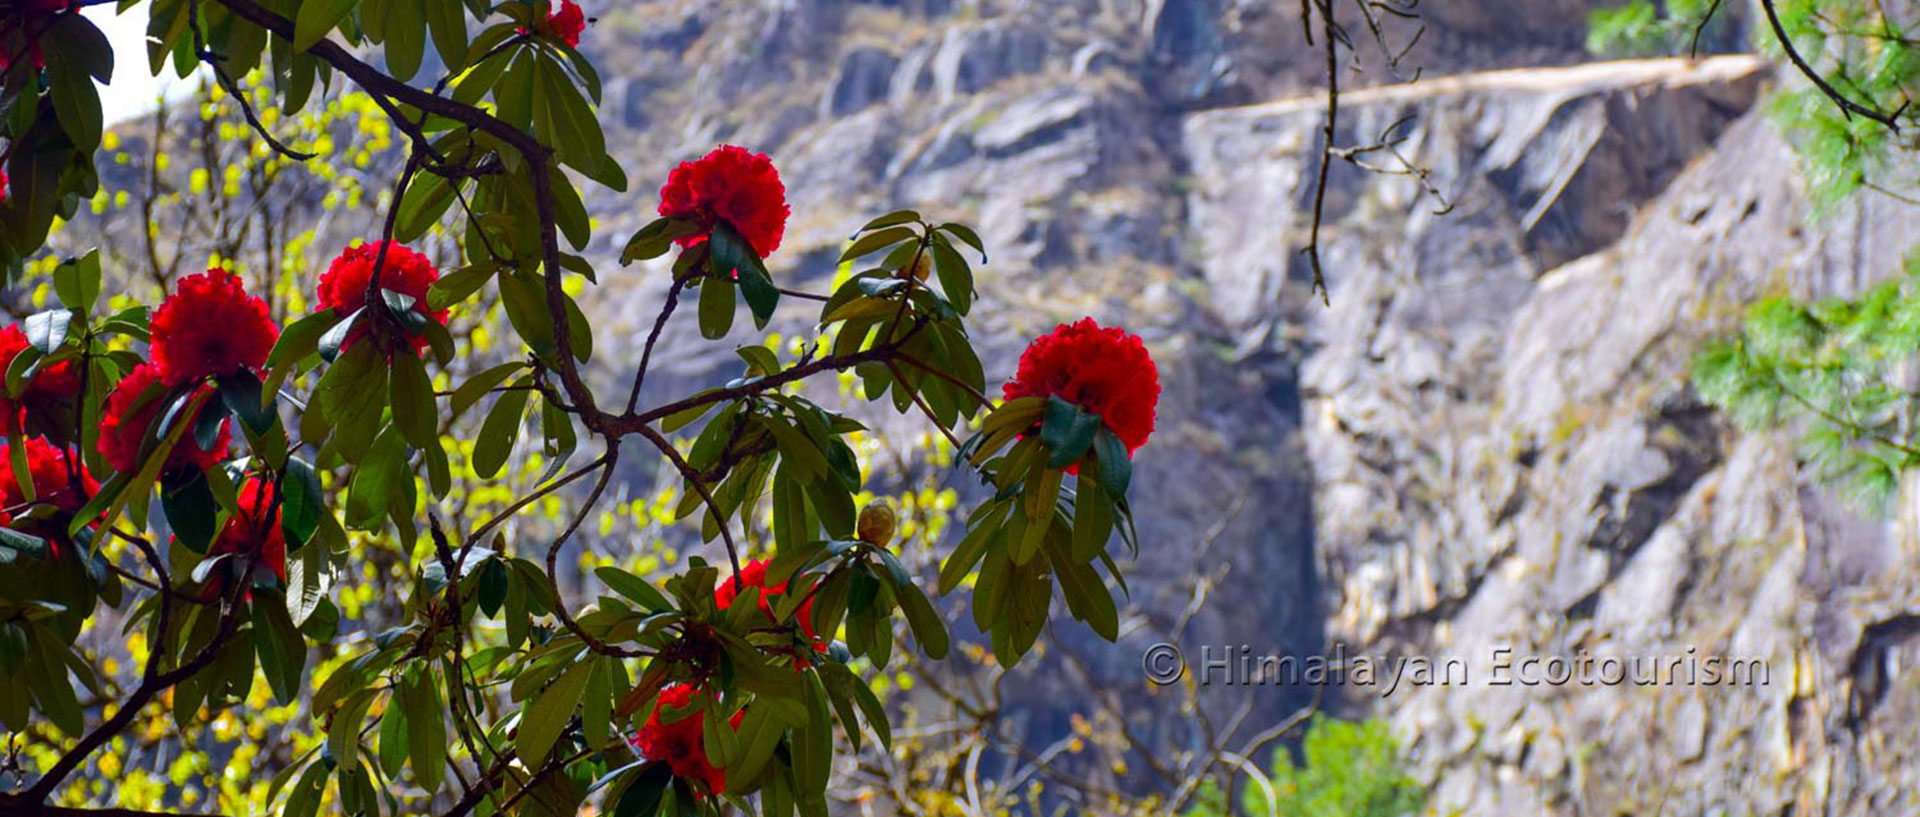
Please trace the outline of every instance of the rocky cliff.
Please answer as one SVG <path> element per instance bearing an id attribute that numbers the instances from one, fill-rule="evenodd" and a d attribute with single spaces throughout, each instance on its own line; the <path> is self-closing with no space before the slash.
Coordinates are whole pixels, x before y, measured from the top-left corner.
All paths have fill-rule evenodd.
<path id="1" fill-rule="evenodd" d="M 1772 290 L 1841 294 L 1894 272 L 1916 217 L 1891 200 L 1863 200 L 1810 220 L 1788 148 L 1755 108 L 1771 79 L 1767 64 L 1749 57 L 1576 65 L 1586 2 L 1501 2 L 1430 7 L 1421 81 L 1399 85 L 1377 70 L 1347 100 L 1340 141 L 1363 145 L 1389 132 L 1442 198 L 1413 177 L 1335 166 L 1325 241 L 1331 307 L 1309 297 L 1301 254 L 1324 113 L 1291 4 L 1206 0 L 1033 0 L 1021 2 L 784 0 L 753 5 L 659 2 L 603 13 L 585 46 L 609 62 L 610 108 L 637 168 L 659 168 L 725 140 L 774 153 L 800 214 L 772 267 L 791 280 L 819 279 L 861 215 L 907 205 L 981 224 L 992 254 L 982 282 L 993 337 L 1015 338 L 1083 313 L 1124 323 L 1150 341 L 1166 381 L 1159 432 L 1140 460 L 1143 553 L 1133 566 L 1137 623 L 1174 620 L 1189 601 L 1166 576 L 1219 577 L 1186 641 L 1305 652 L 1335 641 L 1380 654 L 1465 657 L 1478 677 L 1466 686 L 1351 691 L 1339 704 L 1388 717 L 1408 740 L 1440 814 L 1888 814 L 1920 811 L 1913 725 L 1920 716 L 1920 552 L 1910 526 L 1865 519 L 1800 476 L 1785 440 L 1739 433 L 1690 395 L 1684 372 L 1700 341 L 1731 326 L 1744 302 Z M 1725 655 L 1766 660 L 1764 683 L 1501 687 L 1479 683 L 1495 648 L 1521 655 Z M 609 335 L 641 332 L 666 278 L 640 270 L 592 306 Z M 664 391 L 728 376 L 730 357 L 688 333 L 666 338 L 672 376 L 648 381 Z M 646 214 L 612 197 L 597 203 L 607 255 Z M 1096 672 L 1131 683 L 1144 626 Z M 990 348 L 989 369 L 1009 372 L 1016 347 Z M 1282 715 L 1299 695 L 1263 701 L 1262 716 Z M 1035 740 L 1056 728 L 1036 717 Z"/>

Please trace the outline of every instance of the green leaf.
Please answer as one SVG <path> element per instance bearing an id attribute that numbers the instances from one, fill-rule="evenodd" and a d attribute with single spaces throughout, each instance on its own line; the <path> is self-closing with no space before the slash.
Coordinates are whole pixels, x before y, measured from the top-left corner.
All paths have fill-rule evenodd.
<path id="1" fill-rule="evenodd" d="M 626 789 L 620 792 L 612 810 L 612 817 L 657 817 L 668 787 L 673 780 L 670 770 L 665 763 L 653 763 L 645 768 Z"/>
<path id="2" fill-rule="evenodd" d="M 303 675 L 307 656 L 306 642 L 289 615 L 286 599 L 274 588 L 254 587 L 251 592 L 251 617 L 255 648 L 262 668 L 277 701 L 284 705 L 296 702 L 302 691 L 301 679 Z"/>
<path id="3" fill-rule="evenodd" d="M 358 343 L 350 346 L 326 371 L 317 387 L 325 407 L 325 417 L 331 425 L 333 443 L 349 463 L 356 463 L 363 457 L 383 426 L 382 417 L 388 402 L 388 384 L 389 368 L 385 358 L 372 343 Z"/>
<path id="4" fill-rule="evenodd" d="M 324 493 L 318 477 L 311 464 L 298 458 L 289 458 L 286 462 L 282 486 L 281 526 L 290 548 L 299 548 L 308 542 L 319 525 L 321 514 L 326 513 Z"/>
<path id="5" fill-rule="evenodd" d="M 538 63 L 539 94 L 555 129 L 559 157 L 567 164 L 583 171 L 591 171 L 600 164 L 606 154 L 604 135 L 589 103 L 569 79 L 563 67 L 557 62 L 543 58 Z"/>
<path id="6" fill-rule="evenodd" d="M 817 672 L 809 667 L 803 674 L 806 686 L 805 701 L 807 718 L 805 730 L 798 735 L 793 745 L 794 766 L 801 792 L 815 794 L 823 792 L 827 786 L 832 764 L 832 735 L 827 694 Z"/>
<path id="7" fill-rule="evenodd" d="M 73 315 L 71 311 L 62 309 L 44 311 L 29 315 L 25 322 L 25 333 L 30 345 L 45 355 L 53 355 L 65 344 Z"/>
<path id="8" fill-rule="evenodd" d="M 917 237 L 917 233 L 910 227 L 900 226 L 880 230 L 863 236 L 851 244 L 838 259 L 840 263 L 845 263 L 906 240 Z"/>
<path id="9" fill-rule="evenodd" d="M 895 584 L 901 604 L 916 639 L 927 656 L 936 660 L 945 659 L 950 647 L 949 636 L 942 620 L 918 586 L 910 582 Z"/>
<path id="10" fill-rule="evenodd" d="M 408 442 L 416 448 L 425 448 L 438 442 L 438 420 L 432 383 L 421 359 L 411 354 L 400 353 L 394 355 L 391 361 L 391 391 L 394 422 Z"/>
<path id="11" fill-rule="evenodd" d="M 941 224 L 938 229 L 959 239 L 981 253 L 983 265 L 988 263 L 986 251 L 983 243 L 975 231 L 965 225 L 956 223 Z"/>
<path id="12" fill-rule="evenodd" d="M 967 314 L 971 308 L 974 286 L 974 281 L 971 269 L 961 255 L 943 243 L 935 242 L 931 246 L 933 264 L 943 292 L 956 311 L 962 315 Z"/>
<path id="13" fill-rule="evenodd" d="M 640 604 L 649 611 L 662 612 L 669 611 L 674 609 L 666 597 L 650 583 L 639 577 L 613 566 L 603 566 L 595 569 L 595 573 L 610 589 Z"/>
<path id="14" fill-rule="evenodd" d="M 736 736 L 740 751 L 739 760 L 727 769 L 730 779 L 745 783 L 757 779 L 774 752 L 786 730 L 776 719 L 776 709 L 771 706 L 754 706 L 748 708 Z"/>
<path id="15" fill-rule="evenodd" d="M 316 817 L 326 784 L 327 764 L 315 762 L 308 765 L 296 784 L 290 789 L 284 814 L 288 817 Z"/>
<path id="16" fill-rule="evenodd" d="M 701 228 L 696 222 L 686 219 L 658 218 L 644 226 L 631 237 L 623 250 L 621 261 L 623 265 L 629 265 L 638 260 L 646 260 L 662 256 L 673 246 L 676 239 L 699 232 Z"/>
<path id="17" fill-rule="evenodd" d="M 94 249 L 76 259 L 67 259 L 54 270 L 55 289 L 63 305 L 70 310 L 83 314 L 89 310 L 98 298 L 101 290 L 101 267 L 98 250 Z"/>
<path id="18" fill-rule="evenodd" d="M 588 746 L 597 747 L 608 743 L 612 732 L 612 699 L 613 691 L 612 672 L 626 672 L 616 660 L 595 658 L 591 660 L 593 667 L 582 704 L 582 721 L 583 733 Z"/>
<path id="19" fill-rule="evenodd" d="M 326 600 L 330 581 L 327 548 L 322 544 L 299 549 L 295 558 L 290 559 L 287 566 L 287 576 L 289 615 L 297 626 L 305 626 Z"/>
<path id="20" fill-rule="evenodd" d="M 1071 554 L 1074 560 L 1081 563 L 1089 562 L 1104 550 L 1112 531 L 1114 519 L 1112 501 L 1099 482 L 1097 463 L 1083 463 L 1080 471 L 1078 489 L 1074 501 L 1073 534 Z"/>
<path id="21" fill-rule="evenodd" d="M 389 425 L 378 437 L 353 473 L 349 486 L 345 521 L 352 527 L 367 530 L 376 529 L 389 510 L 403 499 L 408 513 L 413 509 L 412 497 L 415 491 L 412 471 L 408 468 L 408 448 L 397 430 Z"/>
<path id="22" fill-rule="evenodd" d="M 214 497 L 204 473 L 197 469 L 182 475 L 171 475 L 163 482 L 161 492 L 162 508 L 169 525 L 179 542 L 196 553 L 205 553 L 217 532 L 217 517 L 221 510 Z"/>
<path id="23" fill-rule="evenodd" d="M 301 0 L 295 19 L 295 32 L 292 43 L 295 52 L 305 52 L 327 36 L 358 4 L 360 0 Z"/>
<path id="24" fill-rule="evenodd" d="M 470 297 L 494 277 L 500 266 L 494 262 L 481 262 L 473 264 L 451 273 L 434 282 L 427 293 L 427 305 L 433 309 L 445 309 Z"/>
<path id="25" fill-rule="evenodd" d="M 459 73 L 465 66 L 468 41 L 467 19 L 461 0 L 425 0 L 425 13 L 435 46 L 448 71 L 452 73 Z"/>
<path id="26" fill-rule="evenodd" d="M 397 691 L 380 717 L 377 737 L 379 766 L 386 777 L 393 778 L 399 775 L 407 759 L 409 744 L 407 711 L 409 707 L 402 704 Z M 407 680 L 418 675 L 417 667 L 410 667 L 408 672 L 404 673 L 399 686 L 402 691 L 406 688 Z"/>
<path id="27" fill-rule="evenodd" d="M 490 479 L 498 475 L 517 439 L 530 394 L 526 389 L 503 392 L 483 423 L 480 435 L 476 441 L 472 464 L 475 474 L 484 479 Z"/>
<path id="28" fill-rule="evenodd" d="M 376 0 L 376 4 L 388 7 L 385 49 L 388 71 L 394 78 L 404 81 L 412 79 L 418 72 L 424 53 L 426 30 L 421 0 Z M 310 4 L 314 0 L 304 0 Z"/>
<path id="29" fill-rule="evenodd" d="M 498 365 L 475 375 L 455 390 L 450 402 L 450 419 L 456 420 L 463 416 L 469 408 L 494 389 L 499 387 L 510 377 L 525 367 L 526 362 L 516 361 Z"/>
<path id="30" fill-rule="evenodd" d="M 1040 437 L 1049 451 L 1048 468 L 1064 468 L 1080 460 L 1094 441 L 1094 437 L 1103 427 L 1101 419 L 1056 395 L 1048 396 Z"/>
<path id="31" fill-rule="evenodd" d="M 531 704 L 523 709 L 515 742 L 519 756 L 525 761 L 537 767 L 543 762 L 572 717 L 579 704 L 592 671 L 593 662 L 576 662 L 534 698 Z"/>
<path id="32" fill-rule="evenodd" d="M 416 175 L 403 194 L 399 210 L 396 214 L 394 240 L 403 243 L 411 243 L 427 233 L 447 211 L 456 199 L 457 183 L 430 173 Z M 391 52 L 395 40 L 389 40 L 388 47 Z"/>
<path id="33" fill-rule="evenodd" d="M 1131 477 L 1131 463 L 1125 444 L 1109 429 L 1102 427 L 1095 436 L 1094 452 L 1101 469 L 1099 481 L 1115 505 L 1124 503 Z"/>
<path id="34" fill-rule="evenodd" d="M 438 688 L 433 682 L 433 673 L 424 669 L 420 672 L 408 674 L 400 690 L 400 703 L 408 712 L 408 755 L 417 781 L 429 792 L 436 792 L 444 779 L 448 741 L 443 702 Z"/>
<path id="35" fill-rule="evenodd" d="M 253 372 L 244 369 L 238 372 L 220 376 L 218 380 L 218 387 L 224 403 L 241 421 L 248 431 L 257 436 L 267 433 L 278 420 L 278 415 L 268 407 L 263 398 L 263 384 Z M 203 450 L 212 447 L 203 445 Z"/>
<path id="36" fill-rule="evenodd" d="M 709 279 L 702 285 L 698 308 L 698 321 L 701 333 L 708 340 L 717 340 L 725 336 L 732 327 L 735 311 L 735 287 L 732 281 Z"/>
<path id="37" fill-rule="evenodd" d="M 861 228 L 861 232 L 865 232 L 896 225 L 919 221 L 922 217 L 917 211 L 909 209 L 901 209 L 874 219 Z"/>
<path id="38" fill-rule="evenodd" d="M 267 363 L 268 369 L 277 369 L 296 363 L 319 350 L 320 339 L 342 321 L 333 309 L 324 309 L 306 316 L 285 327 L 269 356 Z"/>
<path id="39" fill-rule="evenodd" d="M 62 25 L 41 38 L 47 61 L 45 72 L 54 108 L 63 129 L 78 150 L 89 154 L 100 145 L 103 117 L 101 102 L 84 54 L 104 52 L 111 55 L 111 47 L 97 28 L 77 15 L 67 15 L 60 19 L 77 20 L 77 24 Z"/>
<path id="40" fill-rule="evenodd" d="M 350 767 L 354 765 L 362 742 L 359 735 L 367 712 L 378 693 L 374 688 L 363 688 L 351 694 L 334 714 L 329 727 L 326 747 L 338 765 Z"/>

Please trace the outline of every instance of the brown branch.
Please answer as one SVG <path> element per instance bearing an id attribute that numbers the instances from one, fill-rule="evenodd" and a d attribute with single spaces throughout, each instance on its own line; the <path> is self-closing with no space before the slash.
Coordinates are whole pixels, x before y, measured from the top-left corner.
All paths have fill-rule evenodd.
<path id="1" fill-rule="evenodd" d="M 180 814 L 115 807 L 105 808 L 78 808 L 51 806 L 37 803 L 23 802 L 16 803 L 0 800 L 0 806 L 4 806 L 4 812 L 13 817 L 221 817 L 220 815 Z"/>
<path id="2" fill-rule="evenodd" d="M 533 136 L 479 108 L 412 87 L 363 62 L 337 43 L 322 39 L 307 52 L 329 64 L 363 88 L 403 128 L 413 124 L 394 107 L 395 102 L 412 106 L 428 114 L 441 116 L 497 138 L 521 154 L 526 161 L 539 221 L 549 314 L 555 326 L 556 354 L 563 387 L 589 429 L 607 435 L 603 426 L 608 417 L 596 408 L 596 403 L 574 360 L 566 305 L 553 190 L 552 149 Z M 250 0 L 215 0 L 235 15 L 288 40 L 294 39 L 294 22 Z"/>
<path id="3" fill-rule="evenodd" d="M 1883 125 L 1896 135 L 1902 131 L 1897 120 L 1911 102 L 1903 102 L 1900 108 L 1889 114 L 1856 102 L 1835 87 L 1815 70 L 1795 47 L 1778 14 L 1774 0 L 1760 0 L 1773 31 L 1785 54 L 1798 71 L 1815 85 L 1817 89 L 1834 103 L 1847 118 L 1857 115 Z"/>
<path id="4" fill-rule="evenodd" d="M 737 589 L 742 569 L 737 547 L 732 537 L 727 519 L 697 471 L 693 468 L 665 436 L 650 426 L 642 424 L 636 431 L 655 446 L 681 474 L 692 489 L 698 492 L 713 518 L 725 545 L 734 574 L 734 579 Z"/>
<path id="5" fill-rule="evenodd" d="M 579 511 L 546 551 L 545 560 L 548 586 L 554 593 L 553 613 L 560 622 L 595 653 L 620 658 L 642 657 L 651 655 L 651 651 L 627 649 L 608 644 L 586 632 L 567 611 L 557 584 L 557 556 L 563 545 L 578 529 L 609 485 L 617 459 L 618 445 L 610 445 L 602 459 L 607 465 L 600 478 Z"/>
<path id="6" fill-rule="evenodd" d="M 81 738 L 77 744 L 63 755 L 30 787 L 19 794 L 0 799 L 0 806 L 14 807 L 19 805 L 43 803 L 58 785 L 96 750 L 126 729 L 140 712 L 157 694 L 178 684 L 211 664 L 229 639 L 237 632 L 242 598 L 246 582 L 234 582 L 216 634 L 199 652 L 185 663 L 165 673 L 158 672 L 159 661 L 170 651 L 164 643 L 164 632 L 157 633 L 143 673 L 143 680 L 121 705 L 115 715 Z M 160 612 L 165 615 L 170 605 L 163 602 Z"/>
<path id="7" fill-rule="evenodd" d="M 666 294 L 664 304 L 644 345 L 643 354 L 636 372 L 625 411 L 629 414 L 635 411 L 644 381 L 649 369 L 653 351 L 666 323 L 677 307 L 680 294 L 684 288 L 693 278 L 697 277 L 697 273 L 691 273 L 675 280 Z"/>
<path id="8" fill-rule="evenodd" d="M 1336 28 L 1333 13 L 1333 0 L 1312 0 L 1320 14 L 1323 32 L 1322 43 L 1325 67 L 1327 112 L 1323 130 L 1323 142 L 1315 189 L 1309 241 L 1305 251 L 1310 262 L 1313 278 L 1313 291 L 1320 295 L 1324 305 L 1330 306 L 1330 296 L 1325 282 L 1320 251 L 1320 241 L 1331 162 L 1334 156 L 1339 110 L 1339 85 Z"/>

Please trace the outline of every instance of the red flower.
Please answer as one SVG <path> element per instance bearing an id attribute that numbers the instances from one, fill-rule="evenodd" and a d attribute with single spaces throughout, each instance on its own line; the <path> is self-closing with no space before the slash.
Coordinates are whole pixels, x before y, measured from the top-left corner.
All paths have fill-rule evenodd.
<path id="1" fill-rule="evenodd" d="M 129 474 L 137 470 L 141 445 L 162 407 L 168 402 L 169 390 L 162 388 L 143 402 L 142 397 L 160 382 L 159 368 L 148 362 L 134 369 L 109 394 L 101 422 L 98 446 L 100 452 L 116 471 Z M 227 458 L 231 439 L 230 422 L 222 418 L 218 438 L 212 450 L 201 450 L 193 432 L 186 433 L 172 448 L 163 467 L 167 471 L 210 468 Z M 203 383 L 195 393 L 216 401 L 213 386 Z"/>
<path id="2" fill-rule="evenodd" d="M 572 0 L 562 0 L 560 10 L 551 14 L 547 21 L 553 33 L 571 47 L 578 47 L 586 24 L 582 9 Z"/>
<path id="3" fill-rule="evenodd" d="M 0 168 L 0 203 L 7 201 L 10 194 L 10 180 L 3 168 Z M 0 71 L 5 69 L 4 58 L 0 56 Z"/>
<path id="4" fill-rule="evenodd" d="M 568 46 L 577 48 L 586 25 L 585 17 L 580 7 L 572 0 L 561 0 L 561 10 L 547 14 L 545 32 L 565 42 Z M 524 26 L 518 26 L 515 31 L 522 36 L 534 33 Z"/>
<path id="5" fill-rule="evenodd" d="M 273 501 L 274 486 L 271 481 L 256 477 L 249 480 L 238 494 L 239 512 L 230 517 L 208 550 L 208 558 L 229 554 L 247 554 L 253 556 L 258 564 L 265 564 L 284 582 L 286 578 L 286 544 L 281 525 L 280 507 Z"/>
<path id="6" fill-rule="evenodd" d="M 335 259 L 319 282 L 317 299 L 322 306 L 334 309 L 342 318 L 365 306 L 368 285 L 383 241 L 348 248 Z M 429 311 L 426 300 L 428 289 L 439 277 L 439 273 L 427 257 L 400 244 L 389 243 L 379 277 L 379 287 L 414 297 L 414 311 L 444 326 L 448 322 L 449 310 Z M 367 324 L 361 323 L 348 334 L 346 345 L 350 345 L 368 334 Z M 414 354 L 418 355 L 428 344 L 425 336 L 411 336 L 409 340 Z"/>
<path id="7" fill-rule="evenodd" d="M 151 318 L 152 360 L 163 382 L 170 386 L 246 371 L 260 372 L 280 334 L 270 317 L 264 300 L 247 294 L 241 278 L 223 269 L 213 268 L 202 274 L 188 276 L 178 281 L 175 293 L 162 303 Z"/>
<path id="8" fill-rule="evenodd" d="M 716 796 L 725 792 L 724 770 L 713 765 L 706 755 L 704 747 L 704 715 L 670 710 L 683 710 L 692 705 L 696 694 L 712 699 L 711 693 L 699 692 L 687 684 L 677 683 L 663 688 L 647 721 L 629 740 L 630 745 L 646 759 L 667 764 L 675 777 L 703 782 L 711 794 Z M 744 709 L 729 718 L 729 725 L 737 730 L 744 716 Z M 662 715 L 679 718 L 669 722 Z"/>
<path id="9" fill-rule="evenodd" d="M 661 191 L 658 211 L 661 216 L 691 219 L 700 225 L 701 231 L 676 240 L 683 247 L 691 247 L 707 240 L 715 223 L 724 222 L 744 238 L 758 256 L 765 258 L 779 248 L 790 210 L 778 172 L 767 155 L 752 153 L 740 147 L 722 145 L 697 161 L 684 162 L 672 171 Z"/>
<path id="10" fill-rule="evenodd" d="M 770 586 L 766 585 L 766 570 L 769 563 L 765 560 L 753 560 L 742 567 L 738 575 L 740 588 L 736 588 L 736 583 L 732 577 L 721 579 L 715 593 L 717 607 L 723 611 L 728 610 L 742 588 L 751 587 L 760 589 L 759 607 L 769 620 L 776 620 L 771 598 L 785 594 L 789 583 L 785 582 Z M 814 645 L 816 651 L 826 652 L 826 644 L 818 639 L 812 619 L 812 599 L 808 598 L 793 614 L 802 632 Z"/>
<path id="11" fill-rule="evenodd" d="M 1103 329 L 1090 317 L 1071 324 L 1061 324 L 1051 333 L 1033 340 L 1021 357 L 1015 378 L 1003 386 L 1003 397 L 1008 400 L 1030 396 L 1057 396 L 1101 418 L 1127 447 L 1129 456 L 1147 442 L 1154 428 L 1156 406 L 1160 391 L 1156 366 L 1140 338 L 1116 327 Z M 1077 465 L 1067 470 L 1077 474 Z"/>
<path id="12" fill-rule="evenodd" d="M 79 382 L 71 361 L 63 361 L 51 366 L 44 366 L 24 384 L 21 395 L 15 399 L 8 399 L 4 389 L 0 386 L 0 418 L 12 418 L 16 421 L 24 420 L 26 411 L 47 412 L 59 404 L 70 402 L 79 392 Z M 19 326 L 9 326 L 0 330 L 0 373 L 8 370 L 18 355 L 29 347 L 29 341 Z"/>
<path id="13" fill-rule="evenodd" d="M 29 472 L 36 497 L 35 504 L 51 504 L 67 515 L 78 511 L 98 489 L 98 484 L 82 467 L 80 477 L 83 493 L 74 491 L 70 477 L 67 453 L 50 443 L 42 436 L 25 440 Z M 0 443 L 0 506 L 12 508 L 26 504 L 26 498 L 9 464 L 12 452 L 9 445 Z M 64 534 L 65 523 L 57 525 Z"/>

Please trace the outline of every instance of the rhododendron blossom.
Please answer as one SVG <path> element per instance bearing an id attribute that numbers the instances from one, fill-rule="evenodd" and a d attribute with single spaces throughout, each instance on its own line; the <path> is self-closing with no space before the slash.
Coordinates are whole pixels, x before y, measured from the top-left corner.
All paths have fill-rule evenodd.
<path id="1" fill-rule="evenodd" d="M 374 242 L 348 248 L 333 260 L 319 282 L 317 299 L 321 306 L 332 309 L 343 318 L 366 306 L 368 286 L 373 277 L 376 258 L 381 262 L 378 284 L 380 288 L 408 295 L 414 299 L 413 311 L 443 326 L 449 321 L 449 309 L 429 310 L 426 298 L 429 288 L 441 275 L 426 256 L 398 243 Z M 363 319 L 349 332 L 345 345 L 349 346 L 370 334 L 370 325 Z M 423 335 L 406 336 L 407 344 L 416 355 L 429 344 Z M 387 247 L 384 259 L 379 259 L 382 244 Z M 386 350 L 389 355 L 398 350 L 397 346 Z"/>
<path id="2" fill-rule="evenodd" d="M 1102 328 L 1091 317 L 1058 326 L 1053 332 L 1035 339 L 1022 354 L 1015 378 L 1003 386 L 1003 397 L 1008 400 L 1031 396 L 1042 397 L 1057 396 L 1102 419 L 1127 448 L 1129 456 L 1147 442 L 1153 430 L 1160 388 L 1156 366 L 1140 338 L 1116 327 Z M 1077 465 L 1069 470 L 1077 474 Z"/>
<path id="3" fill-rule="evenodd" d="M 716 223 L 725 222 L 763 259 L 779 248 L 790 209 L 786 201 L 785 188 L 769 156 L 724 144 L 699 159 L 676 166 L 661 190 L 658 212 L 663 217 L 690 219 L 700 227 L 699 231 L 676 240 L 683 247 L 691 247 L 707 241 Z"/>
<path id="4" fill-rule="evenodd" d="M 8 418 L 15 423 L 23 423 L 28 412 L 44 414 L 59 405 L 71 402 L 79 391 L 79 382 L 71 361 L 62 361 L 49 366 L 43 365 L 23 384 L 22 392 L 17 398 L 9 399 L 4 388 L 0 386 L 0 418 Z M 30 344 L 24 332 L 17 325 L 0 329 L 0 373 L 9 370 L 19 354 L 29 348 Z"/>
<path id="5" fill-rule="evenodd" d="M 244 371 L 260 372 L 280 334 L 263 300 L 247 294 L 241 278 L 218 267 L 180 279 L 173 294 L 154 312 L 151 324 L 152 363 L 157 367 L 162 382 L 171 386 Z"/>
<path id="6" fill-rule="evenodd" d="M 51 504 L 63 513 L 71 514 L 79 510 L 100 486 L 82 466 L 80 473 L 80 491 L 75 490 L 66 452 L 50 443 L 43 436 L 25 440 L 28 468 L 35 495 L 35 504 Z M 11 468 L 6 465 L 12 458 L 11 444 L 0 444 L 0 507 L 17 509 L 27 505 L 27 499 Z M 64 523 L 60 527 L 64 533 Z"/>
<path id="7" fill-rule="evenodd" d="M 766 584 L 766 571 L 769 563 L 765 560 L 754 560 L 741 567 L 737 582 L 731 577 L 721 579 L 715 591 L 715 598 L 718 609 L 724 611 L 729 609 L 741 590 L 747 587 L 759 588 L 760 592 L 758 607 L 771 620 L 776 620 L 772 599 L 784 595 L 788 588 L 788 582 L 783 582 L 770 586 Z M 812 607 L 813 601 L 810 597 L 798 607 L 794 614 L 802 633 L 812 642 L 816 651 L 826 651 L 826 644 L 819 640 L 812 621 Z"/>
<path id="8" fill-rule="evenodd" d="M 676 683 L 663 688 L 647 721 L 628 741 L 635 751 L 648 760 L 665 763 L 676 777 L 703 783 L 710 794 L 717 796 L 725 791 L 724 770 L 715 766 L 709 759 L 704 748 L 704 718 L 701 713 L 681 711 L 693 705 L 697 694 L 712 700 L 712 693 L 703 693 L 684 683 Z M 737 730 L 744 716 L 744 710 L 736 713 L 729 719 L 729 725 Z"/>
<path id="9" fill-rule="evenodd" d="M 549 4 L 549 12 L 546 18 L 544 32 L 557 38 L 571 47 L 578 47 L 586 25 L 586 20 L 581 7 L 571 0 L 561 0 L 559 7 L 556 11 Z M 524 26 L 518 26 L 515 32 L 524 36 L 534 33 Z"/>
<path id="10" fill-rule="evenodd" d="M 164 388 L 151 395 L 147 392 L 161 382 L 158 366 L 148 363 L 137 367 L 120 382 L 109 395 L 102 418 L 98 446 L 100 453 L 115 470 L 124 473 L 134 473 L 139 465 L 139 453 L 146 436 L 165 405 L 169 402 Z M 169 472 L 212 467 L 228 457 L 231 436 L 230 421 L 222 418 L 216 442 L 211 449 L 201 449 L 194 433 L 183 434 L 172 448 L 162 468 Z M 203 401 L 218 401 L 213 385 L 203 383 L 193 394 Z"/>
<path id="11" fill-rule="evenodd" d="M 256 477 L 249 480 L 238 493 L 239 510 L 229 518 L 208 551 L 209 558 L 227 554 L 245 554 L 253 556 L 258 564 L 265 564 L 284 582 L 286 578 L 286 544 L 281 524 L 281 503 L 273 502 L 274 486 L 271 480 Z"/>

